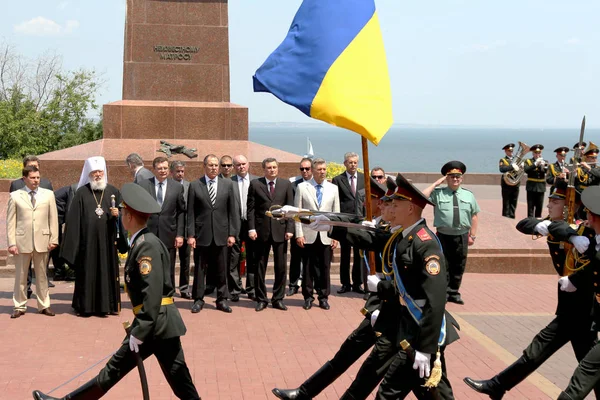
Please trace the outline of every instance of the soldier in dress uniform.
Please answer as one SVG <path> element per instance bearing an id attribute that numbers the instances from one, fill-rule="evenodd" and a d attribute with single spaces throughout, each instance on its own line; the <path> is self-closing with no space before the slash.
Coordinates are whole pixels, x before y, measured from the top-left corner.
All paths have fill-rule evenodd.
<path id="1" fill-rule="evenodd" d="M 514 219 L 516 207 L 518 201 L 520 184 L 513 186 L 507 184 L 501 176 L 502 209 L 502 216 Z M 503 174 L 512 171 L 518 172 L 520 168 L 513 160 L 513 155 L 515 144 L 513 143 L 509 143 L 502 148 L 505 152 L 505 157 L 501 158 L 499 162 L 499 171 Z"/>
<path id="2" fill-rule="evenodd" d="M 559 283 L 560 290 L 566 292 L 584 292 L 591 291 L 595 292 L 592 332 L 597 335 L 600 324 L 600 297 L 600 262 L 598 236 L 600 232 L 600 187 L 594 186 L 584 190 L 581 196 L 581 200 L 587 211 L 587 223 L 593 231 L 591 239 L 585 232 L 576 231 L 564 222 L 555 228 L 557 236 L 569 237 L 570 241 L 580 240 L 587 245 L 587 250 L 583 255 L 591 262 L 571 275 L 560 278 Z M 597 399 L 600 393 L 598 389 L 600 376 L 600 342 L 597 342 L 580 362 L 569 382 L 568 387 L 559 395 L 558 400 L 583 400 L 594 389 Z"/>
<path id="3" fill-rule="evenodd" d="M 582 146 L 579 146 L 579 142 L 576 142 L 573 146 L 573 148 L 572 148 L 574 152 L 579 148 L 583 155 L 584 149 L 585 149 L 587 144 L 586 142 L 582 142 L 581 145 Z M 576 160 L 575 157 L 571 157 L 570 161 L 569 159 L 569 164 L 572 164 L 581 162 L 581 157 L 578 157 Z"/>
<path id="4" fill-rule="evenodd" d="M 569 172 L 565 164 L 566 155 L 569 151 L 568 147 L 560 147 L 554 150 L 556 154 L 557 161 L 549 165 L 546 177 L 546 182 L 551 185 L 550 192 L 552 195 L 557 184 L 563 182 L 567 182 Z"/>
<path id="5" fill-rule="evenodd" d="M 531 152 L 533 153 L 533 157 L 525 161 L 524 167 L 524 171 L 527 175 L 527 180 L 526 184 L 528 217 L 541 218 L 544 196 L 546 189 L 546 179 L 547 163 L 543 160 L 542 155 L 543 145 L 539 144 L 536 144 L 531 147 Z"/>
<path id="6" fill-rule="evenodd" d="M 486 380 L 476 380 L 469 377 L 464 378 L 464 382 L 475 391 L 488 395 L 493 399 L 501 399 L 505 393 L 513 388 L 523 381 L 549 358 L 570 341 L 577 360 L 582 360 L 594 343 L 595 335 L 590 329 L 592 322 L 591 314 L 593 302 L 593 294 L 591 289 L 587 288 L 573 293 L 558 291 L 558 301 L 555 318 L 536 335 L 520 357 L 511 365 L 490 379 Z M 570 274 L 574 266 L 565 262 L 567 254 L 565 243 L 570 238 L 564 234 L 555 236 L 557 228 L 564 229 L 563 224 L 568 226 L 563 220 L 563 212 L 565 204 L 565 191 L 567 186 L 566 182 L 560 181 L 558 186 L 550 195 L 547 207 L 549 212 L 549 217 L 543 220 L 532 218 L 526 218 L 517 223 L 517 229 L 522 233 L 539 237 L 546 236 L 549 250 L 555 270 L 561 277 Z M 586 236 L 571 239 L 581 251 L 587 242 L 595 237 L 593 230 L 582 225 L 577 231 Z"/>
<path id="7" fill-rule="evenodd" d="M 154 354 L 165 376 L 175 395 L 181 399 L 200 399 L 185 361 L 180 339 L 186 332 L 186 328 L 173 300 L 175 291 L 170 276 L 170 267 L 169 252 L 163 243 L 153 234 L 148 231 L 146 224 L 150 214 L 158 213 L 160 209 L 157 203 L 147 191 L 137 184 L 126 183 L 121 190 L 122 201 L 121 205 L 123 226 L 131 235 L 131 246 L 125 267 L 126 290 L 131 300 L 135 317 L 131 330 L 131 334 L 127 336 L 120 347 L 97 376 L 62 399 L 77 400 L 94 400 L 102 397 L 130 371 L 136 366 L 136 352 L 143 360 Z M 57 400 L 36 390 L 32 393 L 35 400 Z"/>
<path id="8" fill-rule="evenodd" d="M 581 192 L 588 187 L 595 186 L 600 184 L 600 168 L 597 167 L 598 154 L 600 150 L 594 143 L 590 141 L 589 145 L 583 152 L 583 159 L 580 163 L 577 169 L 577 174 L 575 186 L 578 192 Z"/>
<path id="9" fill-rule="evenodd" d="M 360 312 L 366 317 L 353 332 L 349 335 L 333 358 L 326 363 L 296 389 L 284 389 L 274 388 L 273 393 L 277 398 L 287 400 L 309 400 L 320 394 L 324 389 L 330 385 L 379 340 L 372 326 L 377 317 L 380 301 L 376 293 L 371 292 L 364 307 Z M 391 183 L 387 181 L 387 189 L 371 178 L 371 192 L 374 197 L 383 200 L 380 204 L 381 216 L 370 223 L 364 221 L 364 225 L 380 227 L 382 235 L 390 235 L 391 206 L 391 196 L 394 192 L 396 187 L 395 180 L 391 178 Z M 380 376 L 375 378 L 370 385 L 362 385 L 356 388 L 351 387 L 342 398 L 350 398 L 355 399 L 368 396 L 383 377 L 385 371 L 379 372 Z M 333 220 L 353 222 L 360 222 L 360 220 L 341 217 L 329 217 Z M 381 256 L 376 258 L 376 271 L 383 276 L 382 271 Z M 357 231 L 359 235 L 369 235 L 365 232 Z M 376 368 L 370 371 L 376 376 Z"/>

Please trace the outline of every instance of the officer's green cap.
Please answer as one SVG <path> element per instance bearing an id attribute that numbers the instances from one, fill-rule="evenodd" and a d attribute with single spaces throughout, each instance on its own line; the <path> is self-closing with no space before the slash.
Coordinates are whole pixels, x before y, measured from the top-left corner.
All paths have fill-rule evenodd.
<path id="1" fill-rule="evenodd" d="M 137 212 L 145 214 L 150 214 L 159 213 L 161 209 L 157 202 L 147 191 L 137 184 L 133 183 L 125 183 L 121 190 L 122 202 L 119 207 L 131 209 Z"/>
<path id="2" fill-rule="evenodd" d="M 600 215 L 600 186 L 592 186 L 585 189 L 584 190 L 581 196 L 582 203 L 589 211 L 596 215 Z"/>

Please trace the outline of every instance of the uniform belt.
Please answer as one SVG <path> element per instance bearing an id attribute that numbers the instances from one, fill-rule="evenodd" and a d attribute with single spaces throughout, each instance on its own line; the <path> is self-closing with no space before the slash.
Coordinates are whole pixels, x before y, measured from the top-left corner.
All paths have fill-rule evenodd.
<path id="1" fill-rule="evenodd" d="M 544 183 L 546 182 L 545 179 L 531 178 L 526 179 L 529 181 L 536 182 L 544 182 Z"/>
<path id="2" fill-rule="evenodd" d="M 174 304 L 174 300 L 173 297 L 163 297 L 161 301 L 161 306 L 163 305 L 167 305 Z M 141 304 L 133 307 L 133 311 L 134 315 L 137 315 L 141 310 L 143 306 L 143 304 Z"/>

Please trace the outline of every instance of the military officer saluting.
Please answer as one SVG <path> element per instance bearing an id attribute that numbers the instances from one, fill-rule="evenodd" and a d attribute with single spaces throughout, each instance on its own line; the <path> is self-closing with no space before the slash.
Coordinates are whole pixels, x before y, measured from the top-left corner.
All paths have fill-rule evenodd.
<path id="1" fill-rule="evenodd" d="M 129 183 L 124 185 L 121 191 L 122 199 L 122 222 L 126 230 L 131 233 L 131 246 L 125 267 L 126 290 L 131 300 L 135 317 L 130 334 L 96 377 L 62 399 L 77 400 L 94 400 L 102 397 L 130 371 L 136 366 L 136 352 L 143 360 L 154 354 L 174 393 L 180 399 L 200 399 L 185 361 L 180 339 L 186 332 L 186 328 L 173 300 L 174 289 L 170 277 L 170 267 L 169 252 L 163 243 L 147 229 L 146 224 L 150 214 L 159 213 L 160 207 L 150 194 L 137 184 Z M 35 400 L 55 399 L 36 390 L 32 393 Z"/>
<path id="2" fill-rule="evenodd" d="M 547 172 L 546 179 L 547 184 L 552 185 L 550 189 L 550 193 L 553 193 L 557 183 L 566 182 L 568 178 L 569 171 L 565 163 L 566 155 L 569 151 L 568 147 L 560 147 L 554 150 L 556 154 L 557 161 L 552 164 L 550 164 Z"/>
<path id="3" fill-rule="evenodd" d="M 507 184 L 502 177 L 501 180 L 502 206 L 502 216 L 514 219 L 516 207 L 518 200 L 520 186 L 519 184 L 512 186 Z M 501 158 L 499 162 L 499 171 L 503 174 L 512 171 L 518 172 L 521 167 L 514 162 L 513 154 L 515 145 L 514 143 L 509 143 L 502 148 L 505 152 L 505 157 Z"/>
<path id="4" fill-rule="evenodd" d="M 542 151 L 545 147 L 540 144 L 536 144 L 531 147 L 531 152 L 533 153 L 533 157 L 525 161 L 524 167 L 524 171 L 528 176 L 526 184 L 528 217 L 541 218 L 543 205 L 544 196 L 546 191 L 546 179 L 547 163 L 542 159 Z"/>

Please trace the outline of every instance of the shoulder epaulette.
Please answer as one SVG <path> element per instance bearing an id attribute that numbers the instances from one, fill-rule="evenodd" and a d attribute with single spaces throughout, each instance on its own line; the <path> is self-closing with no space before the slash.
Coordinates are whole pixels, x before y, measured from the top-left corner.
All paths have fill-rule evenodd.
<path id="1" fill-rule="evenodd" d="M 501 158 L 500 160 L 500 164 L 504 164 L 503 163 L 508 166 L 509 164 L 507 159 L 505 158 Z"/>
<path id="2" fill-rule="evenodd" d="M 433 239 L 431 237 L 425 228 L 422 228 L 416 233 L 422 242 L 428 241 Z"/>

